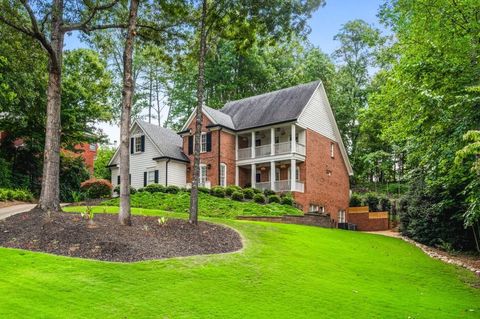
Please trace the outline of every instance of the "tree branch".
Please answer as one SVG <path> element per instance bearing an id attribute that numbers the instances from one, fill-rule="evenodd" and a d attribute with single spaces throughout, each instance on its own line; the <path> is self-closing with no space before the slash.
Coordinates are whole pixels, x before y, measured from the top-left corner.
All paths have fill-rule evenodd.
<path id="1" fill-rule="evenodd" d="M 103 5 L 97 5 L 92 8 L 88 7 L 90 6 L 84 1 L 83 1 L 85 5 L 89 8 L 90 13 L 84 21 L 64 26 L 63 29 L 64 32 L 67 32 L 75 30 L 81 30 L 85 31 L 89 30 L 88 25 L 94 17 L 95 16 L 97 12 L 110 9 L 111 8 L 116 5 L 119 1 L 120 0 L 114 0 L 111 2 L 107 3 Z"/>

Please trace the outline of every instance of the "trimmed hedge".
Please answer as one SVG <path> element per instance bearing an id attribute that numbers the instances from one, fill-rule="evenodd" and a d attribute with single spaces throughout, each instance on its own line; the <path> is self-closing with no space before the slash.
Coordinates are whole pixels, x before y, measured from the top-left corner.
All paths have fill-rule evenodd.
<path id="1" fill-rule="evenodd" d="M 209 194 L 210 193 L 210 189 L 209 188 L 200 186 L 199 188 L 198 186 L 198 191 L 200 192 Z"/>
<path id="2" fill-rule="evenodd" d="M 268 198 L 268 203 L 280 203 L 281 201 L 280 197 L 277 195 L 269 195 Z"/>
<path id="3" fill-rule="evenodd" d="M 266 197 L 262 194 L 255 194 L 253 198 L 253 201 L 260 204 L 265 204 L 266 200 Z"/>
<path id="4" fill-rule="evenodd" d="M 290 196 L 285 196 L 281 198 L 281 203 L 282 205 L 286 205 L 293 206 L 294 205 L 294 201 L 292 197 Z"/>
<path id="5" fill-rule="evenodd" d="M 168 186 L 167 186 L 165 191 L 167 192 L 165 193 L 176 194 L 180 191 L 179 187 L 172 185 Z"/>
<path id="6" fill-rule="evenodd" d="M 265 189 L 264 192 L 264 194 L 267 198 L 273 195 L 276 195 L 275 191 L 267 189 Z"/>
<path id="7" fill-rule="evenodd" d="M 230 185 L 225 188 L 225 192 L 227 196 L 232 196 L 235 191 L 241 191 L 242 189 L 242 188 L 238 186 Z"/>
<path id="8" fill-rule="evenodd" d="M 166 192 L 166 190 L 165 186 L 158 184 L 152 183 L 154 184 L 150 184 L 144 187 L 143 190 L 144 191 L 151 193 L 155 193 L 159 192 L 164 193 Z"/>
<path id="9" fill-rule="evenodd" d="M 244 190 L 243 188 L 243 192 L 242 190 L 245 199 L 253 199 L 253 198 L 255 194 L 254 190 L 250 188 L 245 188 Z"/>
<path id="10" fill-rule="evenodd" d="M 113 190 L 113 192 L 117 194 L 118 195 L 120 195 L 120 187 L 118 184 Z M 135 194 L 136 192 L 137 194 L 137 190 L 131 186 L 130 187 L 130 194 Z M 146 191 L 142 188 L 138 190 L 138 192 L 139 192 Z"/>
<path id="11" fill-rule="evenodd" d="M 83 192 L 85 193 L 88 198 L 93 199 L 99 198 L 108 197 L 111 195 L 112 189 L 112 185 L 108 180 L 102 179 L 97 179 L 93 178 L 85 181 L 81 183 L 80 187 Z"/>
<path id="12" fill-rule="evenodd" d="M 225 197 L 225 189 L 223 187 L 219 186 L 216 186 L 211 189 L 211 195 L 222 198 Z"/>
<path id="13" fill-rule="evenodd" d="M 236 192 L 233 192 L 231 197 L 233 200 L 240 201 L 244 200 L 244 196 L 243 192 L 239 191 L 234 191 Z"/>
<path id="14" fill-rule="evenodd" d="M 29 191 L 25 190 L 17 190 L 2 188 L 0 188 L 0 201 L 14 200 L 21 201 L 31 202 L 34 198 L 32 194 Z"/>

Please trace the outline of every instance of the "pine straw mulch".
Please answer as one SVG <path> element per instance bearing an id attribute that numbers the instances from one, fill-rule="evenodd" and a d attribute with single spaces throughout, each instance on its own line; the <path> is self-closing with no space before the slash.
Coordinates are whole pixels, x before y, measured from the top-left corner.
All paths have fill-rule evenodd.
<path id="1" fill-rule="evenodd" d="M 197 226 L 191 225 L 186 220 L 176 219 L 167 219 L 165 224 L 159 223 L 158 217 L 146 216 L 132 216 L 132 226 L 121 226 L 118 222 L 118 214 L 95 214 L 93 226 L 79 214 L 73 213 L 52 213 L 50 220 L 39 210 L 34 209 L 30 211 L 12 216 L 0 222 L 0 246 L 43 252 L 59 255 L 107 261 L 124 262 L 130 262 L 184 256 L 225 253 L 236 251 L 242 248 L 242 241 L 240 235 L 232 229 L 216 224 L 205 222 L 199 222 Z"/>

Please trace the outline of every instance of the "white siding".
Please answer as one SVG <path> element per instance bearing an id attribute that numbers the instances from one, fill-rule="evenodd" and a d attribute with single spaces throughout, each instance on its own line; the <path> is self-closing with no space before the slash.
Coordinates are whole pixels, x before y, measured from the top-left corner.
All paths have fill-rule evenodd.
<path id="1" fill-rule="evenodd" d="M 326 95 L 322 85 L 313 93 L 312 97 L 300 116 L 297 122 L 302 126 L 308 128 L 322 135 L 327 137 L 332 140 L 338 142 L 335 132 L 334 126 L 336 125 L 332 121 L 331 116 L 329 116 L 328 103 Z"/>
<path id="2" fill-rule="evenodd" d="M 185 187 L 186 185 L 186 163 L 171 160 L 168 164 L 168 185 L 174 185 L 180 187 Z"/>

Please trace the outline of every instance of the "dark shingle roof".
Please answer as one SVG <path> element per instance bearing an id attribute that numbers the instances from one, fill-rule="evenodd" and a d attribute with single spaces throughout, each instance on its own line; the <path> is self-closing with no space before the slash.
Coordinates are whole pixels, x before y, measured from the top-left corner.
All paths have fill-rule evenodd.
<path id="1" fill-rule="evenodd" d="M 137 121 L 138 124 L 149 137 L 156 146 L 160 153 L 160 157 L 166 157 L 183 161 L 188 161 L 188 157 L 183 153 L 182 148 L 183 139 L 174 132 L 169 129 L 153 124 L 144 121 L 138 120 Z"/>
<path id="2" fill-rule="evenodd" d="M 219 112 L 229 115 L 236 130 L 240 130 L 278 123 L 297 119 L 321 81 L 315 81 L 309 83 L 300 85 L 239 100 L 228 102 Z"/>
<path id="3" fill-rule="evenodd" d="M 209 107 L 204 105 L 203 110 L 213 119 L 216 124 L 229 128 L 234 129 L 234 125 L 231 117 L 228 115 L 218 110 Z"/>

